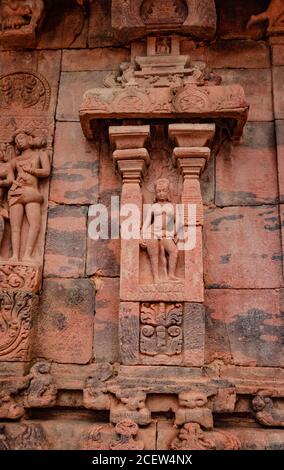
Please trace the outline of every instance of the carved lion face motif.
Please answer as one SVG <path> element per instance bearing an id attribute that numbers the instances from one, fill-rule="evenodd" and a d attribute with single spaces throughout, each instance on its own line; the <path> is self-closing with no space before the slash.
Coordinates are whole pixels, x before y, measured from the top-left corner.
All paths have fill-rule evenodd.
<path id="1" fill-rule="evenodd" d="M 204 393 L 200 392 L 184 392 L 179 395 L 179 403 L 181 407 L 189 408 L 190 409 L 201 408 L 206 405 L 207 401 L 207 397 Z"/>

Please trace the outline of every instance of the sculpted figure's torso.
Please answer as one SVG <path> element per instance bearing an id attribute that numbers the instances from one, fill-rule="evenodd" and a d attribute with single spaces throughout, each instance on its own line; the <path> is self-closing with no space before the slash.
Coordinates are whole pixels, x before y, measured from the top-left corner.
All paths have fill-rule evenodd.
<path id="1" fill-rule="evenodd" d="M 23 131 L 19 131 L 15 136 L 15 148 L 19 155 L 11 160 L 6 180 L 2 180 L 1 185 L 9 187 L 8 197 L 12 242 L 12 261 L 19 261 L 22 238 L 22 228 L 24 216 L 26 216 L 29 228 L 28 229 L 27 240 L 23 258 L 24 262 L 33 262 L 33 253 L 40 229 L 41 225 L 41 205 L 43 202 L 43 197 L 39 189 L 38 182 L 39 178 L 47 178 L 50 174 L 51 169 L 48 152 L 42 149 L 46 144 L 45 139 L 36 138 Z"/>

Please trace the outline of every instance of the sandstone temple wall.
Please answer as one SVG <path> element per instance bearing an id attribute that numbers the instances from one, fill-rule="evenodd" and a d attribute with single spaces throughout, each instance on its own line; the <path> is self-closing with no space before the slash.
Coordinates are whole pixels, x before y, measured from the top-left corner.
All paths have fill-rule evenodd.
<path id="1" fill-rule="evenodd" d="M 253 449 L 284 449 L 284 323 L 283 319 L 284 167 L 284 31 L 280 18 L 247 26 L 250 17 L 264 11 L 274 2 L 250 0 L 244 1 L 216 0 L 216 18 L 214 23 L 214 2 L 198 2 L 211 11 L 207 25 L 186 26 L 173 32 L 180 37 L 180 55 L 206 63 L 212 76 L 222 76 L 222 86 L 241 85 L 249 108 L 247 119 L 237 111 L 217 118 L 217 111 L 204 120 L 205 124 L 216 125 L 214 145 L 209 144 L 211 157 L 200 177 L 204 216 L 198 240 L 203 249 L 203 270 L 199 272 L 205 301 L 175 298 L 169 300 L 184 304 L 183 358 L 169 356 L 152 360 L 134 348 L 131 337 L 137 335 L 135 311 L 145 299 L 124 298 L 120 292 L 121 254 L 121 239 L 93 241 L 88 234 L 88 227 L 93 218 L 91 207 L 98 202 L 110 208 L 112 196 L 126 196 L 125 168 L 115 167 L 112 155 L 122 150 L 109 129 L 118 125 L 118 118 L 112 114 L 112 102 L 101 118 L 82 104 L 85 92 L 103 89 L 107 81 L 117 75 L 120 65 L 136 56 L 147 57 L 146 38 L 150 33 L 118 12 L 122 1 L 100 0 L 86 1 L 63 0 L 45 3 L 44 14 L 40 8 L 34 29 L 19 39 L 23 26 L 8 34 L 2 25 L 0 38 L 0 178 L 9 180 L 10 162 L 17 158 L 17 134 L 25 132 L 35 141 L 29 148 L 46 173 L 42 179 L 34 168 L 31 176 L 39 182 L 40 201 L 35 197 L 17 205 L 33 202 L 40 211 L 39 232 L 30 258 L 22 253 L 28 245 L 28 224 L 25 218 L 21 231 L 20 259 L 11 261 L 13 228 L 10 211 L 19 194 L 5 186 L 1 195 L 0 330 L 0 449 L 124 449 L 121 439 L 126 436 L 128 449 Z M 125 110 L 119 123 L 122 127 L 150 125 L 152 144 L 142 143 L 151 156 L 171 152 L 166 129 L 170 124 L 190 124 L 190 118 L 157 115 L 128 117 Z M 240 121 L 240 139 L 234 137 L 229 127 Z M 87 139 L 85 119 L 94 135 Z M 194 10 L 196 2 L 179 2 L 189 4 L 189 12 Z M 3 21 L 5 1 L 0 1 Z M 204 122 L 199 114 L 194 123 Z M 161 177 L 156 167 L 154 179 Z"/>

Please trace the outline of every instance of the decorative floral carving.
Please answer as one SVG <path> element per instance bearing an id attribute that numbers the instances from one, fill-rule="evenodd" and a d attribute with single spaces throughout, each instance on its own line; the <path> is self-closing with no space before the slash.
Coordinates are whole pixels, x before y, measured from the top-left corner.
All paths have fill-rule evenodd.
<path id="1" fill-rule="evenodd" d="M 29 424 L 21 426 L 20 431 L 15 435 L 14 433 L 12 434 L 8 431 L 7 426 L 0 426 L 0 450 L 49 450 L 49 445 L 42 427 L 38 424 Z"/>
<path id="2" fill-rule="evenodd" d="M 180 431 L 178 437 L 174 439 L 170 446 L 170 449 L 175 450 L 239 450 L 241 446 L 239 440 L 233 435 L 228 432 L 218 431 L 217 430 L 211 431 L 203 431 L 198 423 L 186 423 Z"/>
<path id="3" fill-rule="evenodd" d="M 0 109 L 9 110 L 9 112 L 15 111 L 17 113 L 25 111 L 26 112 L 31 109 L 35 111 L 45 111 L 49 109 L 51 91 L 48 83 L 42 75 L 29 71 L 23 71 L 19 72 L 14 72 L 0 76 Z"/>
<path id="4" fill-rule="evenodd" d="M 180 90 L 176 97 L 174 101 L 174 106 L 177 112 L 201 112 L 205 110 L 210 109 L 210 103 L 208 95 L 206 92 L 199 88 L 194 86 L 188 86 L 185 88 Z"/>
<path id="5" fill-rule="evenodd" d="M 82 436 L 80 447 L 83 450 L 143 450 L 145 446 L 143 441 L 136 438 L 139 431 L 139 428 L 137 424 L 130 420 L 123 420 L 118 423 L 115 428 L 108 425 L 95 425 L 89 430 L 87 434 Z"/>
<path id="6" fill-rule="evenodd" d="M 168 304 L 162 303 L 156 304 L 144 303 L 141 307 L 141 314 L 140 319 L 141 323 L 140 334 L 140 349 L 141 353 L 151 356 L 155 356 L 161 354 L 172 356 L 177 355 L 182 353 L 183 342 L 182 319 L 182 304 Z"/>
<path id="7" fill-rule="evenodd" d="M 37 297 L 32 294 L 21 292 L 0 292 L 0 360 L 22 360 L 28 358 L 30 338 L 32 327 L 32 317 L 37 307 Z"/>
<path id="8" fill-rule="evenodd" d="M 19 263 L 0 263 L 0 289 L 5 290 L 17 290 L 33 292 L 37 292 L 40 286 L 41 281 L 40 277 L 41 273 L 40 269 L 36 266 L 31 266 Z"/>
<path id="9" fill-rule="evenodd" d="M 49 445 L 44 432 L 43 428 L 38 424 L 28 424 L 23 427 L 24 428 L 13 440 L 13 446 L 10 447 L 14 450 L 49 450 Z"/>
<path id="10" fill-rule="evenodd" d="M 105 439 L 102 433 L 102 431 L 103 427 L 99 425 L 94 425 L 88 432 L 87 434 L 82 437 L 80 444 L 80 449 L 85 450 L 108 450 L 109 448 L 109 444 L 108 440 Z"/>
<path id="11" fill-rule="evenodd" d="M 115 430 L 119 438 L 110 443 L 110 450 L 144 450 L 145 445 L 143 441 L 136 439 L 137 433 L 138 435 L 139 428 L 137 424 L 130 420 L 123 420 L 116 425 Z"/>

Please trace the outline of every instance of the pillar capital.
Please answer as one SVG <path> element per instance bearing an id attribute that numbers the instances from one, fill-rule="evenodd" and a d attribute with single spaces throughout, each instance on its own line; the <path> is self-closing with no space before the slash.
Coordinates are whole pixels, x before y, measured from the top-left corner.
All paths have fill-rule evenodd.
<path id="1" fill-rule="evenodd" d="M 215 124 L 173 124 L 169 125 L 169 134 L 170 138 L 176 142 L 179 148 L 180 147 L 186 148 L 191 147 L 209 147 L 214 137 L 216 128 Z"/>

